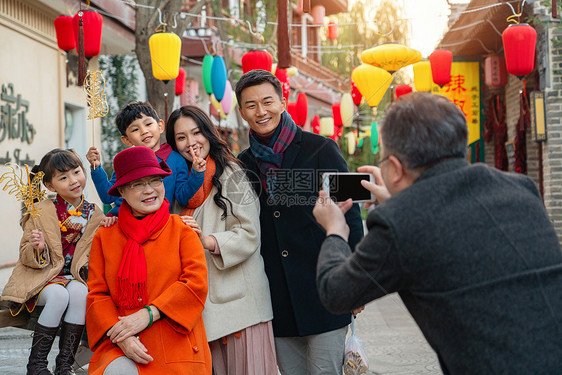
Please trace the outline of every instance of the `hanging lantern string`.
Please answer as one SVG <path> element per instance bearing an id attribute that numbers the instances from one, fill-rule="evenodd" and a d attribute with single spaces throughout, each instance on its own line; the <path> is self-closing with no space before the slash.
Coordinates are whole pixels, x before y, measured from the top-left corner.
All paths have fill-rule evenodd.
<path id="1" fill-rule="evenodd" d="M 512 22 L 516 24 L 520 24 L 520 18 L 522 14 L 522 8 L 524 7 L 526 0 L 524 0 L 518 4 L 518 12 L 516 12 L 512 5 L 508 2 L 505 3 L 512 9 L 513 15 L 509 16 L 506 20 L 508 22 Z"/>

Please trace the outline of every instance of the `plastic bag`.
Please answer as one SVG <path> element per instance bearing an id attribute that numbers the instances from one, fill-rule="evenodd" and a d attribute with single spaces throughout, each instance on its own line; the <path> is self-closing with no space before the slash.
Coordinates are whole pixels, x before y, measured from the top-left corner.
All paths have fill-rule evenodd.
<path id="1" fill-rule="evenodd" d="M 352 320 L 351 326 L 352 334 L 348 339 L 345 346 L 344 369 L 344 375 L 357 375 L 364 374 L 368 369 L 368 360 L 364 349 L 361 341 L 355 334 L 354 326 L 355 316 Z"/>

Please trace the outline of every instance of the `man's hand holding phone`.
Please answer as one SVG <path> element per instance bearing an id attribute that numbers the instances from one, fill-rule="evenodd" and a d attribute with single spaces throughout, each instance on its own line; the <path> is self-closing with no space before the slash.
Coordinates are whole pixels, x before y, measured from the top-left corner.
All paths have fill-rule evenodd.
<path id="1" fill-rule="evenodd" d="M 371 192 L 371 194 L 377 199 L 372 202 L 367 202 L 364 207 L 367 208 L 372 205 L 376 203 L 381 203 L 389 198 L 390 198 L 391 194 L 386 187 L 382 178 L 381 172 L 379 167 L 371 166 L 362 166 L 357 168 L 358 172 L 371 174 L 374 178 L 374 182 L 370 181 L 361 181 L 361 185 Z"/>
<path id="2" fill-rule="evenodd" d="M 350 230 L 345 218 L 345 213 L 352 207 L 353 203 L 351 199 L 336 204 L 324 190 L 321 190 L 317 201 L 313 210 L 313 214 L 317 222 L 325 229 L 327 235 L 337 234 L 347 242 Z"/>

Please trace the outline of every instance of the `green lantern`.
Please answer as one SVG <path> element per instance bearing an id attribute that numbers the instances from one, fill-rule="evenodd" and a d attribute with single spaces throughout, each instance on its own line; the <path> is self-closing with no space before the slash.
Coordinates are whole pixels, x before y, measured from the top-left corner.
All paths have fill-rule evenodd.
<path id="1" fill-rule="evenodd" d="M 379 150 L 379 135 L 376 121 L 371 124 L 371 146 L 373 154 L 377 153 Z"/>
<path id="2" fill-rule="evenodd" d="M 213 56 L 211 55 L 205 55 L 203 60 L 202 71 L 204 89 L 209 96 L 212 92 L 213 93 L 211 81 L 211 76 L 213 61 Z"/>

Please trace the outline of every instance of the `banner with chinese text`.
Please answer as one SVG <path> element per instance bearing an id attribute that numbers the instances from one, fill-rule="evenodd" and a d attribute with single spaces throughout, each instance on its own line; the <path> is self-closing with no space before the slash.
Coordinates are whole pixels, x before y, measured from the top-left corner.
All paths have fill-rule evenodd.
<path id="1" fill-rule="evenodd" d="M 465 115 L 467 119 L 468 131 L 468 145 L 472 144 L 480 139 L 480 75 L 478 62 L 453 62 L 451 69 L 451 80 L 449 84 L 443 86 L 442 88 L 434 84 L 432 88 L 432 93 L 444 95 L 457 105 Z"/>

